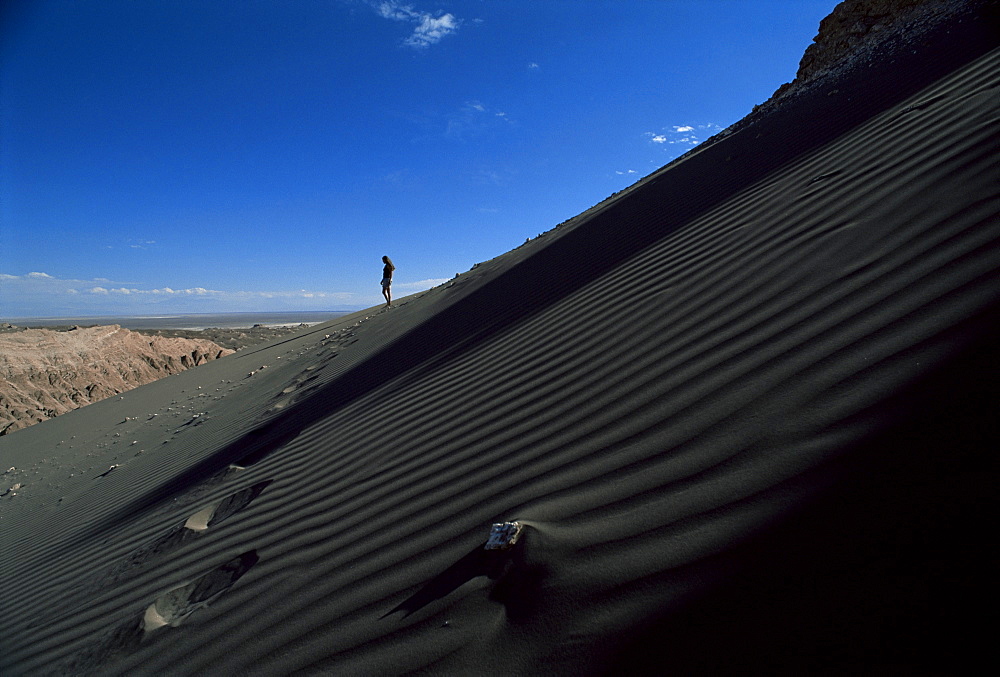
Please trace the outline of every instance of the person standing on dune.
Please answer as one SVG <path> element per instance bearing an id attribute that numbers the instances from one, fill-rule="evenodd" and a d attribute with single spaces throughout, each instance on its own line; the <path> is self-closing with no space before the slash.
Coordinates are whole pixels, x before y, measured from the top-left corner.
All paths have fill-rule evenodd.
<path id="1" fill-rule="evenodd" d="M 391 307 L 391 285 L 393 273 L 395 267 L 391 260 L 388 256 L 383 256 L 382 260 L 384 264 L 383 273 L 383 277 L 381 281 L 382 292 L 387 302 L 386 308 Z"/>

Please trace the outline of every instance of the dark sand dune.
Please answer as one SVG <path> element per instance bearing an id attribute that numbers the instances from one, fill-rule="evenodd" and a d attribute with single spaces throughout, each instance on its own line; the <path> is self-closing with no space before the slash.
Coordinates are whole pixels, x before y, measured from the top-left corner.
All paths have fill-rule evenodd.
<path id="1" fill-rule="evenodd" d="M 0 673 L 338 674 L 739 673 L 961 672 L 982 654 L 990 544 L 984 516 L 996 430 L 1000 231 L 997 160 L 1000 56 L 990 16 L 947 22 L 913 45 L 830 77 L 556 230 L 388 311 L 364 311 L 228 357 L 0 439 L 4 483 L 23 486 L 0 499 L 3 594 L 0 609 Z M 527 527 L 510 551 L 483 551 L 491 522 L 516 519 Z"/>

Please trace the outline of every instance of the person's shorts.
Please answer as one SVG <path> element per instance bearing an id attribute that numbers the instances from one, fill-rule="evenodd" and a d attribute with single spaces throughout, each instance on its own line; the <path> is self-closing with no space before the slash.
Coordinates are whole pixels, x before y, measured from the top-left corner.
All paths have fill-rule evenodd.
<path id="1" fill-rule="evenodd" d="M 383 278 L 381 281 L 381 286 L 385 289 L 389 288 L 391 285 L 391 278 Z"/>

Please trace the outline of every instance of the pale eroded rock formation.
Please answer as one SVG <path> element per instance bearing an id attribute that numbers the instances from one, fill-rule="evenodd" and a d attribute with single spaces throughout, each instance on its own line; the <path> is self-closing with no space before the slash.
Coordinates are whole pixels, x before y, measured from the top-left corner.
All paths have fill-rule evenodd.
<path id="1" fill-rule="evenodd" d="M 0 436 L 91 403 L 234 352 L 207 340 L 148 336 L 112 325 L 60 331 L 33 329 L 0 335 Z"/>

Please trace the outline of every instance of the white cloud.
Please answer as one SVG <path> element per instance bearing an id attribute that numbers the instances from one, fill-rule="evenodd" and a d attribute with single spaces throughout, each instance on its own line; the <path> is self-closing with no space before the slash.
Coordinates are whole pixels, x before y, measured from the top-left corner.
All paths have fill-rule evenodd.
<path id="1" fill-rule="evenodd" d="M 84 290 L 88 293 L 106 295 L 110 294 L 127 295 L 183 296 L 223 295 L 225 292 L 198 287 L 183 289 L 173 289 L 169 287 L 165 287 L 161 289 L 142 289 L 131 287 L 108 288 L 101 286 L 97 286 Z"/>
<path id="2" fill-rule="evenodd" d="M 4 289 L 16 294 L 71 295 L 87 294 L 100 296 L 163 297 L 181 298 L 186 297 L 258 297 L 277 298 L 286 297 L 346 299 L 352 297 L 350 292 L 321 292 L 308 290 L 286 291 L 229 291 L 210 289 L 202 287 L 174 288 L 167 286 L 159 288 L 145 289 L 134 286 L 112 286 L 111 281 L 106 278 L 95 278 L 89 281 L 59 279 L 45 273 L 29 273 L 23 276 L 0 274 L 0 279 L 6 282 Z"/>
<path id="3" fill-rule="evenodd" d="M 413 13 L 410 7 L 401 7 L 395 2 L 382 2 L 375 7 L 380 15 L 384 18 L 403 21 L 409 20 Z"/>
<path id="4" fill-rule="evenodd" d="M 424 290 L 448 282 L 451 278 L 436 278 L 434 279 L 427 279 L 415 282 L 405 283 L 397 285 L 400 289 Z"/>
<path id="5" fill-rule="evenodd" d="M 392 20 L 416 24 L 413 33 L 403 41 L 404 45 L 416 48 L 425 48 L 437 43 L 445 37 L 458 31 L 462 22 L 450 13 L 439 13 L 438 17 L 428 12 L 414 9 L 412 5 L 404 5 L 395 0 L 386 0 L 372 5 L 381 17 Z"/>
<path id="6" fill-rule="evenodd" d="M 651 143 L 672 146 L 681 146 L 686 147 L 683 152 L 690 148 L 698 145 L 711 136 L 723 130 L 719 125 L 711 123 L 693 125 L 689 124 L 667 126 L 660 132 L 644 132 Z M 679 152 L 675 149 L 666 149 L 676 157 Z"/>
<path id="7" fill-rule="evenodd" d="M 342 291 L 306 289 L 288 290 L 220 290 L 201 286 L 179 287 L 145 287 L 134 282 L 112 281 L 100 277 L 87 280 L 61 279 L 45 273 L 16 275 L 0 272 L 0 317 L 11 318 L 38 317 L 76 317 L 110 315 L 134 315 L 150 313 L 228 312 L 286 309 L 310 309 L 321 310 L 339 306 L 348 306 L 369 301 L 363 295 Z"/>
<path id="8" fill-rule="evenodd" d="M 426 47 L 436 43 L 446 36 L 457 31 L 459 24 L 458 20 L 449 13 L 435 19 L 426 13 L 421 16 L 420 23 L 409 38 L 403 42 L 407 45 L 417 47 Z"/>
<path id="9" fill-rule="evenodd" d="M 347 292 L 317 292 L 305 290 L 298 290 L 294 291 L 252 291 L 226 292 L 217 292 L 220 294 L 242 298 L 291 299 L 328 299 L 344 301 L 354 298 L 354 294 Z"/>
<path id="10" fill-rule="evenodd" d="M 528 64 L 528 69 L 539 69 L 540 67 L 538 63 L 532 62 Z"/>
<path id="11" fill-rule="evenodd" d="M 444 137 L 463 141 L 473 138 L 490 130 L 501 124 L 516 124 L 505 112 L 497 111 L 477 100 L 466 101 L 461 108 L 447 115 Z"/>

